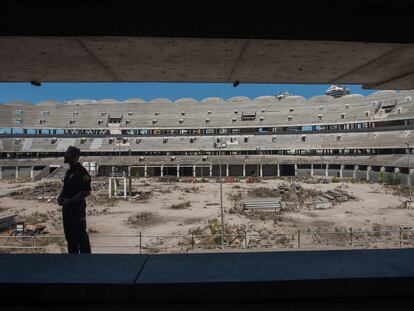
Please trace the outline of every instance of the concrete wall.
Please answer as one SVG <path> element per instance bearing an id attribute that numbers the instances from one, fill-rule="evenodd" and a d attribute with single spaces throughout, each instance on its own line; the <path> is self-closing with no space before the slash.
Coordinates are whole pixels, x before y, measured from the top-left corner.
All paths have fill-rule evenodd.
<path id="1" fill-rule="evenodd" d="M 239 176 L 237 177 L 243 176 L 243 165 L 229 165 L 229 175 L 232 176 Z"/>
<path id="2" fill-rule="evenodd" d="M 274 165 L 263 165 L 263 169 L 262 167 L 263 173 L 263 177 L 271 177 L 269 176 L 276 177 L 277 175 L 277 166 L 276 164 Z"/>

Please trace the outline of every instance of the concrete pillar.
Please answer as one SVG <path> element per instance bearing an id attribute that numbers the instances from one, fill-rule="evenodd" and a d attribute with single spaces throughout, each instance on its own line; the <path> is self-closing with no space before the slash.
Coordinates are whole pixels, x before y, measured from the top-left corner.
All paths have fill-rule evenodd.
<path id="1" fill-rule="evenodd" d="M 124 184 L 124 190 L 123 188 L 124 192 L 122 193 L 124 193 L 123 197 L 126 198 L 127 198 L 127 178 L 125 178 L 127 177 L 123 178 Z"/>
<path id="2" fill-rule="evenodd" d="M 30 174 L 30 178 L 33 179 L 34 177 L 34 166 L 32 166 L 31 169 Z M 1 175 L 0 178 L 1 180 Z"/>
<path id="3" fill-rule="evenodd" d="M 230 165 L 226 164 L 226 175 L 228 178 L 229 174 L 229 166 Z"/>
<path id="4" fill-rule="evenodd" d="M 326 164 L 325 175 L 325 177 L 328 177 L 329 175 L 329 164 Z"/>
<path id="5" fill-rule="evenodd" d="M 165 166 L 161 165 L 160 170 L 160 176 L 163 177 L 164 175 L 164 169 L 163 171 L 164 167 Z"/>
<path id="6" fill-rule="evenodd" d="M 366 173 L 366 180 L 369 181 L 370 179 L 370 172 L 372 169 L 372 167 L 371 166 L 367 166 Z"/>
<path id="7" fill-rule="evenodd" d="M 410 186 L 412 185 L 412 179 L 411 181 L 412 175 L 413 173 L 414 175 L 414 169 L 409 169 L 409 172 L 407 176 L 407 185 Z M 0 175 L 0 180 L 1 178 L 1 177 Z M 1 175 L 1 172 L 0 174 Z"/>
<path id="8" fill-rule="evenodd" d="M 2 166 L 0 166 L 0 181 L 2 178 Z"/>
<path id="9" fill-rule="evenodd" d="M 263 177 L 263 166 L 264 165 L 260 164 L 260 177 Z"/>
<path id="10" fill-rule="evenodd" d="M 112 196 L 112 179 L 113 178 L 109 177 L 108 190 L 109 193 L 108 194 L 109 198 L 113 197 Z"/>
<path id="11" fill-rule="evenodd" d="M 280 177 L 280 166 L 281 165 L 277 164 L 277 177 Z"/>
<path id="12" fill-rule="evenodd" d="M 297 176 L 298 172 L 298 169 L 297 164 L 294 164 L 294 176 Z"/>
<path id="13" fill-rule="evenodd" d="M 193 169 L 193 177 L 196 177 L 196 167 L 194 164 Z M 202 168 L 201 169 L 202 171 Z"/>
<path id="14" fill-rule="evenodd" d="M 145 177 L 149 176 L 147 175 L 148 173 L 147 174 L 148 170 L 148 166 L 146 164 L 144 167 L 144 177 Z"/>
<path id="15" fill-rule="evenodd" d="M 212 177 L 213 167 L 212 163 L 211 165 L 210 163 L 209 170 L 209 176 Z"/>
<path id="16" fill-rule="evenodd" d="M 315 165 L 311 164 L 310 176 L 313 177 L 314 175 L 314 166 Z"/>
<path id="17" fill-rule="evenodd" d="M 15 178 L 18 179 L 19 177 L 19 168 L 20 167 L 16 166 Z"/>
<path id="18" fill-rule="evenodd" d="M 180 177 L 180 166 L 178 163 L 177 168 L 177 177 Z"/>
<path id="19" fill-rule="evenodd" d="M 247 176 L 246 175 L 246 168 L 244 163 L 243 165 L 243 177 Z"/>
<path id="20" fill-rule="evenodd" d="M 340 167 L 340 172 L 338 173 L 340 173 L 339 177 L 342 178 L 343 178 L 343 172 L 344 166 L 342 163 Z"/>
<path id="21" fill-rule="evenodd" d="M 356 171 L 359 170 L 359 166 L 357 165 L 354 166 L 353 175 L 353 179 L 356 179 Z"/>

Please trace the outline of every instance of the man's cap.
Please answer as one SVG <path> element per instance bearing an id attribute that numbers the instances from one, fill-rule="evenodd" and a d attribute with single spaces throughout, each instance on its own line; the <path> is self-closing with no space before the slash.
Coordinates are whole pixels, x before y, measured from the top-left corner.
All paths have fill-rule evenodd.
<path id="1" fill-rule="evenodd" d="M 76 156 L 79 156 L 81 153 L 80 149 L 78 147 L 74 146 L 69 146 L 66 151 L 66 153 L 68 153 L 72 154 Z"/>

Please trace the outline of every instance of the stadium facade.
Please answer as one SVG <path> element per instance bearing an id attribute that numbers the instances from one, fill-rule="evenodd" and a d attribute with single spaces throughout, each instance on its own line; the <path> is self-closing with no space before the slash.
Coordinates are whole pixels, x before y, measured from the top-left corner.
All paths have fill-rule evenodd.
<path id="1" fill-rule="evenodd" d="M 382 173 L 398 173 L 402 183 L 406 183 L 408 174 L 412 174 L 410 155 L 414 144 L 414 90 L 397 92 L 393 91 L 380 91 L 367 96 L 354 94 L 336 98 L 324 95 L 306 99 L 300 96 L 289 96 L 279 99 L 274 96 L 264 96 L 253 99 L 245 97 L 234 97 L 225 101 L 220 98 L 206 98 L 201 101 L 185 98 L 172 102 L 167 99 L 155 99 L 149 102 L 139 99 L 131 99 L 120 102 L 115 100 L 76 100 L 63 103 L 53 102 L 42 102 L 35 105 L 23 102 L 11 102 L 0 105 L 0 179 L 27 178 L 38 179 L 57 176 L 63 172 L 63 153 L 69 145 L 77 145 L 82 151 L 82 161 L 92 174 L 106 176 L 121 171 L 129 173 L 133 176 L 190 176 L 201 177 L 218 176 L 221 164 L 223 176 L 335 176 L 378 181 Z"/>

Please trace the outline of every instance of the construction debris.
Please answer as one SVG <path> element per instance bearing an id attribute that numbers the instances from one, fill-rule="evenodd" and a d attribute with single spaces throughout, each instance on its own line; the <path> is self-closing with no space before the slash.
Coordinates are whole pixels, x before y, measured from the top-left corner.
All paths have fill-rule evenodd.
<path id="1" fill-rule="evenodd" d="M 243 202 L 243 207 L 244 209 L 253 210 L 271 210 L 278 211 L 282 209 L 282 205 L 280 200 L 274 199 L 263 199 L 259 200 L 247 200 Z"/>
<path id="2" fill-rule="evenodd" d="M 324 196 L 316 196 L 313 201 L 313 208 L 316 209 L 328 209 L 332 207 L 332 203 Z"/>
<path id="3" fill-rule="evenodd" d="M 16 219 L 17 215 L 7 215 L 9 216 L 4 216 L 0 217 L 0 231 L 2 231 L 15 226 L 16 222 Z"/>

